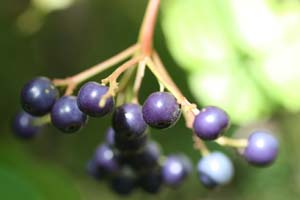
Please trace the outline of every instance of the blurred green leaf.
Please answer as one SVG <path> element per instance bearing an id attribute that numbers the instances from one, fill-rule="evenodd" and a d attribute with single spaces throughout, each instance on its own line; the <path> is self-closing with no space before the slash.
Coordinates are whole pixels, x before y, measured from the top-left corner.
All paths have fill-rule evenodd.
<path id="1" fill-rule="evenodd" d="M 214 1 L 198 0 L 170 0 L 164 2 L 163 7 L 162 25 L 170 52 L 178 63 L 189 73 L 189 83 L 191 91 L 202 105 L 214 105 L 221 106 L 229 112 L 233 122 L 241 124 L 256 120 L 270 115 L 279 104 L 292 111 L 300 111 L 300 93 L 294 92 L 300 90 L 300 62 L 297 53 L 300 49 L 300 31 L 295 21 L 300 20 L 300 15 L 292 12 L 276 12 L 272 9 L 277 2 L 257 0 L 218 0 Z"/>

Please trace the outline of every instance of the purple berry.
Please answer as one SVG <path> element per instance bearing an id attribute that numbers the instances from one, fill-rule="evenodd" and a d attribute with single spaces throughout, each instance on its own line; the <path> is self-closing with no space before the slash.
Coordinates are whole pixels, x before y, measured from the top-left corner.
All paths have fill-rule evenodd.
<path id="1" fill-rule="evenodd" d="M 218 185 L 222 185 L 226 184 L 231 181 L 232 177 L 233 177 L 234 171 L 233 165 L 231 161 L 226 155 L 221 152 L 213 152 L 208 155 L 204 156 L 199 162 L 197 168 L 199 175 L 200 180 L 205 186 L 209 188 L 214 187 Z"/>
<path id="2" fill-rule="evenodd" d="M 77 104 L 77 100 L 75 96 L 65 96 L 61 98 L 60 98 L 54 105 L 51 112 L 51 116 L 52 124 L 57 128 L 62 131 L 66 133 L 72 133 L 78 131 L 86 124 L 87 120 L 87 116 L 79 109 Z"/>
<path id="3" fill-rule="evenodd" d="M 180 106 L 177 102 L 176 98 L 170 93 L 168 92 L 155 92 L 150 95 L 146 100 L 143 106 L 142 110 L 144 119 L 148 125 L 154 128 L 160 129 L 167 128 L 172 126 L 176 123 L 179 118 L 181 113 Z"/>
<path id="4" fill-rule="evenodd" d="M 21 104 L 24 110 L 30 114 L 34 116 L 41 116 L 46 114 L 50 112 L 52 107 L 60 94 L 53 84 L 48 78 L 44 77 L 37 77 L 25 84 L 21 91 Z"/>
<path id="5" fill-rule="evenodd" d="M 211 106 L 207 107 L 205 107 L 195 118 L 193 125 L 194 132 L 202 139 L 205 140 L 213 140 L 217 138 L 228 128 L 229 124 L 229 118 L 226 112 L 221 109 L 217 107 Z"/>
<path id="6" fill-rule="evenodd" d="M 146 133 L 145 132 L 147 125 L 142 117 L 141 106 L 137 104 L 124 104 L 116 109 L 113 115 L 113 127 L 116 132 L 116 135 L 118 135 L 121 137 L 123 137 L 131 139 L 136 138 L 141 136 Z"/>
<path id="7" fill-rule="evenodd" d="M 87 173 L 91 176 L 97 180 L 100 180 L 105 177 L 106 173 L 104 169 L 99 166 L 94 158 L 90 160 L 89 160 L 86 167 Z"/>
<path id="8" fill-rule="evenodd" d="M 111 147 L 105 144 L 102 144 L 97 148 L 94 156 L 96 164 L 108 172 L 113 173 L 117 172 L 120 168 L 119 164 L 118 157 Z"/>
<path id="9" fill-rule="evenodd" d="M 38 118 L 34 117 L 27 113 L 23 111 L 16 115 L 13 121 L 12 129 L 16 136 L 26 139 L 33 138 L 40 131 L 42 127 L 34 124 L 34 120 Z"/>
<path id="10" fill-rule="evenodd" d="M 270 164 L 276 159 L 278 152 L 278 142 L 276 138 L 270 134 L 267 133 L 262 131 L 257 131 L 253 133 L 252 133 L 248 139 L 248 144 L 244 152 L 244 156 L 249 163 L 252 164 L 259 166 L 265 166 Z"/>
<path id="11" fill-rule="evenodd" d="M 118 134 L 115 134 L 114 143 L 114 145 L 120 152 L 125 153 L 131 153 L 129 154 L 135 153 L 139 151 L 144 148 L 147 141 L 148 136 L 149 135 L 145 134 L 139 137 L 131 139 L 125 138 L 127 137 L 122 137 Z"/>
<path id="12" fill-rule="evenodd" d="M 79 107 L 81 111 L 92 117 L 101 117 L 109 113 L 113 110 L 114 105 L 114 101 L 112 97 L 108 98 L 106 101 L 105 105 L 102 107 L 99 106 L 99 103 L 103 95 L 108 91 L 108 87 L 106 86 L 100 85 L 99 83 L 95 82 L 88 82 L 82 86 L 78 94 L 77 100 L 78 104 Z"/>
<path id="13" fill-rule="evenodd" d="M 111 189 L 119 195 L 128 195 L 132 192 L 136 185 L 136 179 L 134 174 L 132 170 L 128 168 L 124 167 L 117 175 L 112 178 L 111 183 Z"/>
<path id="14" fill-rule="evenodd" d="M 172 187 L 176 187 L 180 185 L 186 178 L 189 172 L 189 169 L 186 168 L 186 166 L 182 160 L 182 157 L 180 156 L 175 155 L 167 157 L 162 167 L 162 174 L 163 182 L 167 185 L 171 186 Z"/>
<path id="15" fill-rule="evenodd" d="M 161 171 L 160 169 L 156 169 L 151 171 L 146 171 L 148 172 L 141 175 L 140 176 L 138 182 L 139 186 L 146 192 L 152 194 L 156 194 L 160 191 L 162 184 L 162 180 Z"/>

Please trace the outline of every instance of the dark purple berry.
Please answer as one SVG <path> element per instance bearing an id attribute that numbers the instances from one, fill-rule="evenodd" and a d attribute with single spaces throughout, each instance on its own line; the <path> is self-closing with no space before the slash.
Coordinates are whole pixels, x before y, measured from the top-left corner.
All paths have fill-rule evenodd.
<path id="1" fill-rule="evenodd" d="M 105 144 L 102 144 L 97 148 L 94 156 L 96 164 L 100 167 L 107 171 L 107 172 L 114 173 L 118 171 L 120 169 L 118 157 L 111 147 Z"/>
<path id="2" fill-rule="evenodd" d="M 160 190 L 162 185 L 162 181 L 161 170 L 159 169 L 155 169 L 157 170 L 148 171 L 148 172 L 141 175 L 140 176 L 138 182 L 141 188 L 146 192 L 152 194 L 157 194 Z"/>
<path id="3" fill-rule="evenodd" d="M 193 125 L 194 132 L 202 139 L 205 140 L 213 140 L 217 138 L 228 128 L 229 124 L 229 118 L 226 112 L 218 107 L 210 106 L 209 107 L 205 107 L 195 118 Z"/>
<path id="4" fill-rule="evenodd" d="M 260 166 L 265 166 L 270 164 L 276 159 L 278 152 L 278 142 L 276 138 L 270 134 L 267 133 L 262 131 L 259 131 L 252 133 L 248 139 L 248 144 L 244 152 L 244 156 L 249 163 L 252 164 Z"/>
<path id="5" fill-rule="evenodd" d="M 78 94 L 77 100 L 78 104 L 79 107 L 81 111 L 92 117 L 101 117 L 109 113 L 113 110 L 114 105 L 114 101 L 112 97 L 108 98 L 106 101 L 105 105 L 102 107 L 100 107 L 99 103 L 103 95 L 108 91 L 108 87 L 106 86 L 100 85 L 99 83 L 95 82 L 88 82 L 82 86 Z"/>
<path id="6" fill-rule="evenodd" d="M 159 147 L 157 143 L 153 141 L 150 141 L 149 143 L 148 141 L 144 149 L 140 152 L 136 153 L 136 154 L 131 156 L 130 160 L 130 164 L 135 170 L 150 171 L 159 166 L 159 160 L 161 152 Z"/>
<path id="7" fill-rule="evenodd" d="M 160 129 L 167 128 L 172 126 L 176 123 L 180 116 L 181 112 L 180 105 L 178 104 L 176 99 L 171 93 L 167 92 L 155 92 L 150 95 L 146 100 L 144 104 L 142 109 L 143 115 L 143 117 L 146 123 L 151 127 Z"/>
<path id="8" fill-rule="evenodd" d="M 116 135 L 120 135 L 120 137 L 130 138 L 128 139 L 136 138 L 141 136 L 146 133 L 145 132 L 147 125 L 142 117 L 141 106 L 137 104 L 125 104 L 117 108 L 113 115 L 113 127 L 116 132 Z"/>
<path id="9" fill-rule="evenodd" d="M 218 183 L 214 181 L 211 177 L 203 173 L 202 172 L 199 176 L 201 182 L 206 188 L 211 189 L 212 189 L 218 186 Z"/>
<path id="10" fill-rule="evenodd" d="M 25 85 L 21 91 L 21 104 L 24 110 L 30 114 L 34 116 L 41 116 L 46 114 L 50 112 L 53 106 L 59 95 L 58 91 L 53 84 L 48 78 L 44 77 L 38 77 L 33 79 L 27 83 Z"/>
<path id="11" fill-rule="evenodd" d="M 147 141 L 148 136 L 149 135 L 145 134 L 137 138 L 129 139 L 125 137 L 121 137 L 120 135 L 116 134 L 115 133 L 114 144 L 115 146 L 120 152 L 125 153 L 134 153 L 139 151 L 144 148 Z"/>
<path id="12" fill-rule="evenodd" d="M 129 195 L 134 189 L 136 185 L 136 179 L 134 174 L 131 169 L 125 167 L 125 168 L 122 169 L 120 173 L 113 177 L 111 181 L 111 189 L 119 195 Z"/>
<path id="13" fill-rule="evenodd" d="M 113 128 L 111 127 L 107 129 L 106 132 L 105 140 L 108 145 L 113 146 L 115 145 L 115 132 Z"/>
<path id="14" fill-rule="evenodd" d="M 57 128 L 62 131 L 66 133 L 72 133 L 78 131 L 86 124 L 87 120 L 87 116 L 79 109 L 77 104 L 77 100 L 75 96 L 65 96 L 57 100 L 57 101 L 54 105 L 51 112 L 51 116 L 52 124 Z"/>
<path id="15" fill-rule="evenodd" d="M 175 155 L 167 157 L 162 167 L 162 174 L 163 182 L 167 185 L 174 187 L 176 187 L 180 185 L 186 178 L 189 172 L 182 160 L 181 156 L 180 156 Z"/>
<path id="16" fill-rule="evenodd" d="M 14 117 L 14 118 L 12 126 L 13 131 L 15 134 L 17 136 L 21 138 L 27 139 L 32 138 L 40 131 L 42 127 L 38 125 L 35 125 L 34 122 L 37 118 L 32 116 L 29 114 L 23 111 L 19 113 Z"/>

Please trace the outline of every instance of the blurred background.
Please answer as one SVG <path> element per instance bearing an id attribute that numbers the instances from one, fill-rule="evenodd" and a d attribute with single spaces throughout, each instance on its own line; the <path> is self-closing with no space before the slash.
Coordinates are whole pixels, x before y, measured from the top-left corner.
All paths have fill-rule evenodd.
<path id="1" fill-rule="evenodd" d="M 207 143 L 211 149 L 221 149 L 233 159 L 236 170 L 235 178 L 230 185 L 213 191 L 206 190 L 199 182 L 195 173 L 178 189 L 163 188 L 159 195 L 150 196 L 137 189 L 128 199 L 229 199 L 273 199 L 300 199 L 300 133 L 300 53 L 300 0 L 163 0 L 155 36 L 155 45 L 170 73 L 180 88 L 186 96 L 201 107 L 205 105 L 217 105 L 227 110 L 231 117 L 233 126 L 227 134 L 236 137 L 246 137 L 252 130 L 260 128 L 272 130 L 279 139 L 281 144 L 279 156 L 275 164 L 267 168 L 255 168 L 248 165 L 233 149 L 220 147 L 212 143 Z M 86 163 L 91 157 L 95 149 L 104 139 L 104 132 L 110 125 L 110 116 L 100 119 L 91 119 L 85 129 L 75 135 L 64 135 L 50 126 L 32 141 L 22 141 L 14 137 L 10 128 L 11 117 L 19 110 L 19 92 L 24 83 L 34 77 L 42 75 L 52 78 L 61 78 L 75 74 L 119 52 L 135 42 L 147 2 L 142 0 L 2 0 L 0 8 L 0 87 L 1 91 L 0 110 L 0 199 L 11 200 L 39 200 L 68 199 L 72 200 L 121 199 L 111 191 L 106 182 L 96 182 L 85 174 Z M 186 128 L 182 118 L 174 128 L 161 131 L 152 130 L 150 135 L 162 145 L 165 154 L 184 152 L 190 157 L 195 166 L 200 157 L 199 153 L 193 149 L 191 131 Z M 158 90 L 159 86 L 153 83 L 155 79 L 148 70 L 140 95 L 143 101 L 151 92 Z M 93 79 L 99 81 L 111 72 L 107 71 Z"/>

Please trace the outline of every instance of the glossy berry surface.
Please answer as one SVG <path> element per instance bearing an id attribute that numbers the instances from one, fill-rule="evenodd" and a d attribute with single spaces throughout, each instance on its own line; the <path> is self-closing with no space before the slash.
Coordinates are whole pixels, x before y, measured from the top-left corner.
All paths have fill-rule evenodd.
<path id="1" fill-rule="evenodd" d="M 142 136 L 145 132 L 147 125 L 144 120 L 142 116 L 141 106 L 137 104 L 124 104 L 116 109 L 113 115 L 113 127 L 116 132 L 117 135 L 120 135 L 120 137 L 124 137 L 132 139 L 132 138 L 136 138 Z"/>
<path id="2" fill-rule="evenodd" d="M 154 128 L 161 129 L 170 127 L 176 123 L 180 116 L 181 112 L 180 105 L 178 104 L 176 99 L 171 93 L 167 92 L 155 92 L 150 95 L 146 100 L 143 106 L 142 110 L 144 119 L 148 125 Z"/>
<path id="3" fill-rule="evenodd" d="M 53 84 L 48 78 L 44 77 L 38 77 L 34 79 L 25 84 L 21 91 L 21 104 L 24 110 L 30 114 L 34 116 L 41 116 L 46 114 L 50 112 L 52 107 L 60 94 Z"/>
<path id="4" fill-rule="evenodd" d="M 221 109 L 217 107 L 211 106 L 207 107 L 205 107 L 195 118 L 193 125 L 194 132 L 202 139 L 205 140 L 213 140 L 217 138 L 226 130 L 229 125 L 229 118 L 226 112 Z"/>
<path id="5" fill-rule="evenodd" d="M 57 100 L 52 109 L 51 114 L 51 120 L 53 125 L 60 130 L 67 133 L 71 133 L 75 132 L 79 130 L 86 124 L 87 118 L 86 114 L 85 114 L 79 109 L 77 104 L 77 100 L 75 96 L 65 96 Z"/>
<path id="6" fill-rule="evenodd" d="M 34 119 L 37 119 L 24 111 L 22 111 L 15 116 L 13 120 L 12 128 L 15 135 L 21 138 L 27 139 L 32 138 L 40 131 L 41 127 L 41 126 L 34 125 Z"/>
<path id="7" fill-rule="evenodd" d="M 208 155 L 204 156 L 199 162 L 197 168 L 199 175 L 200 180 L 205 186 L 209 187 L 213 187 L 217 185 L 223 185 L 231 181 L 232 178 L 234 174 L 234 170 L 233 165 L 230 159 L 224 154 L 220 152 L 213 152 Z"/>
<path id="8" fill-rule="evenodd" d="M 244 156 L 249 163 L 260 166 L 263 166 L 271 164 L 276 158 L 278 153 L 278 142 L 276 138 L 270 134 L 262 131 L 259 131 L 252 133 L 248 139 L 248 144 L 244 152 Z"/>
<path id="9" fill-rule="evenodd" d="M 162 167 L 162 174 L 163 182 L 167 185 L 174 187 L 179 186 L 184 180 L 187 176 L 188 175 L 188 171 L 185 167 L 185 165 L 182 161 L 182 159 L 181 157 L 176 155 L 172 155 L 172 156 L 167 157 Z"/>
<path id="10" fill-rule="evenodd" d="M 97 165 L 101 168 L 102 168 L 108 172 L 115 172 L 120 169 L 118 158 L 117 156 L 111 147 L 105 144 L 101 144 L 96 150 L 94 158 Z"/>
<path id="11" fill-rule="evenodd" d="M 101 117 L 109 113 L 113 110 L 114 105 L 114 101 L 112 97 L 108 98 L 106 101 L 105 105 L 102 107 L 99 106 L 99 103 L 103 95 L 108 91 L 108 87 L 106 86 L 100 85 L 99 83 L 95 82 L 88 82 L 82 86 L 78 94 L 77 100 L 80 110 L 90 116 L 95 117 Z"/>

